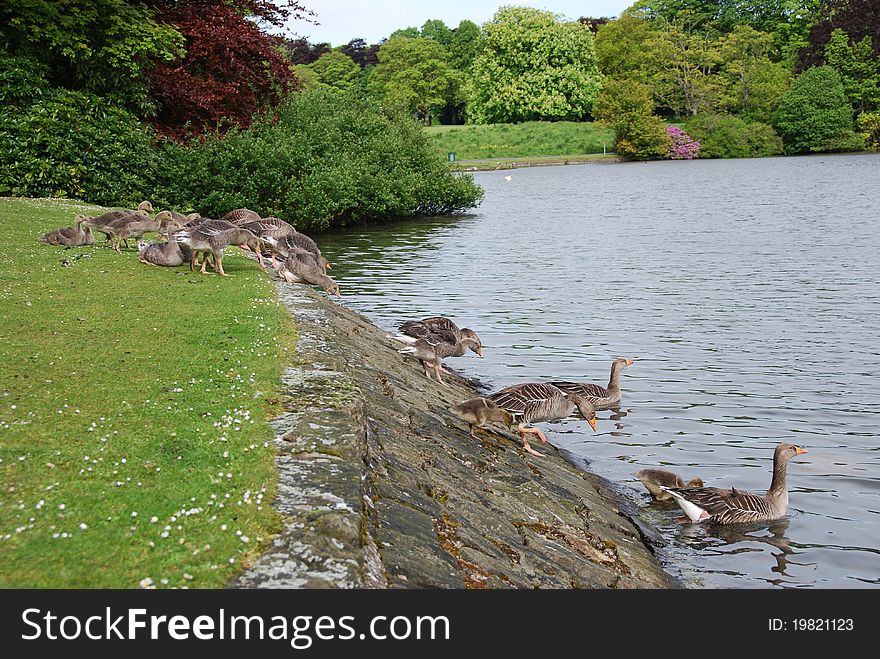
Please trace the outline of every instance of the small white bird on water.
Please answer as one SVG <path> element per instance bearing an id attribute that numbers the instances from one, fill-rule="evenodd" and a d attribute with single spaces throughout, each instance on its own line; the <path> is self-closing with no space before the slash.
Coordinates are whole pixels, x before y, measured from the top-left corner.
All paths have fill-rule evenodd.
<path id="1" fill-rule="evenodd" d="M 506 181 L 511 181 L 512 179 L 513 178 L 509 175 L 508 175 L 504 177 L 505 182 Z"/>

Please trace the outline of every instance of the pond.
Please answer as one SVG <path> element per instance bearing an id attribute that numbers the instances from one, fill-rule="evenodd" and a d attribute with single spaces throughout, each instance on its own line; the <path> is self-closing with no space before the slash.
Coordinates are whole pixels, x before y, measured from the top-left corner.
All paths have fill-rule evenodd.
<path id="1" fill-rule="evenodd" d="M 343 302 L 389 330 L 405 319 L 443 314 L 479 332 L 486 355 L 447 360 L 449 366 L 496 389 L 528 380 L 563 379 L 607 383 L 611 359 L 621 356 L 637 360 L 622 375 L 623 400 L 618 410 L 600 412 L 596 434 L 582 420 L 543 425 L 552 443 L 588 459 L 591 470 L 621 485 L 669 542 L 659 553 L 665 565 L 689 585 L 699 587 L 876 587 L 880 582 L 880 252 L 880 156 L 858 155 L 713 161 L 689 161 L 544 167 L 476 174 L 487 195 L 482 206 L 470 215 L 351 229 L 318 237 L 344 293 Z M 675 524 L 676 508 L 651 502 L 632 474 L 645 467 L 665 468 L 710 485 L 764 491 L 769 486 L 773 448 L 787 440 L 810 451 L 789 463 L 789 516 L 770 525 L 726 529 Z"/>

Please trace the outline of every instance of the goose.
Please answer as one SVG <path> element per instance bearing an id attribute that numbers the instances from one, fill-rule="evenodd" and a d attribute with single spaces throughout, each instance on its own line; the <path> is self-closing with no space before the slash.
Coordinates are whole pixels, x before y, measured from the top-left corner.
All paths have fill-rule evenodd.
<path id="1" fill-rule="evenodd" d="M 75 227 L 63 227 L 44 234 L 38 241 L 47 244 L 58 246 L 64 246 L 68 247 L 73 246 L 92 245 L 95 241 L 88 222 L 91 218 L 80 214 L 75 217 Z M 85 223 L 85 229 L 82 228 Z"/>
<path id="2" fill-rule="evenodd" d="M 483 397 L 476 397 L 462 402 L 448 409 L 461 420 L 469 424 L 470 435 L 475 438 L 474 427 L 483 428 L 488 422 L 498 422 L 510 427 L 516 424 L 512 413 L 500 407 L 495 403 Z"/>
<path id="3" fill-rule="evenodd" d="M 226 221 L 205 218 L 192 227 L 177 232 L 174 236 L 175 241 L 190 248 L 194 254 L 190 266 L 194 270 L 194 262 L 199 252 L 204 252 L 206 255 L 200 271 L 204 275 L 208 261 L 208 253 L 212 254 L 214 258 L 213 269 L 222 276 L 227 276 L 222 267 L 222 258 L 225 247 L 230 244 L 239 245 L 246 245 L 256 253 L 259 264 L 263 266 L 260 254 L 263 248 L 263 241 L 253 233 Z"/>
<path id="4" fill-rule="evenodd" d="M 134 211 L 128 210 L 121 210 L 109 211 L 88 220 L 86 224 L 96 231 L 104 234 L 107 241 L 111 240 L 113 236 L 113 230 L 107 228 L 109 225 L 124 218 L 129 222 L 140 221 L 148 221 L 150 218 L 148 212 L 144 209 L 139 209 Z"/>
<path id="5" fill-rule="evenodd" d="M 304 250 L 312 254 L 319 266 L 325 274 L 327 269 L 332 269 L 332 264 L 322 255 L 320 250 L 314 240 L 299 231 L 281 238 L 273 248 L 282 258 L 286 258 L 291 253 L 296 250 Z"/>
<path id="6" fill-rule="evenodd" d="M 668 471 L 656 469 L 644 469 L 635 474 L 655 500 L 662 501 L 668 500 L 672 498 L 670 494 L 662 489 L 663 487 L 682 488 L 692 488 L 703 487 L 704 483 L 700 478 L 694 478 L 686 483 L 677 475 Z"/>
<path id="7" fill-rule="evenodd" d="M 128 248 L 127 239 L 131 238 L 140 239 L 145 233 L 161 231 L 172 218 L 171 212 L 166 210 L 159 213 L 152 219 L 140 219 L 132 220 L 130 216 L 122 217 L 107 224 L 104 229 L 110 232 L 112 246 L 115 252 L 120 253 L 120 243 L 124 243 Z"/>
<path id="8" fill-rule="evenodd" d="M 478 344 L 478 340 L 468 337 L 457 338 L 453 332 L 439 329 L 418 338 L 406 337 L 408 345 L 398 351 L 403 354 L 409 354 L 419 359 L 424 369 L 426 377 L 431 378 L 431 368 L 435 374 L 438 382 L 445 386 L 441 376 L 442 366 L 442 360 L 447 357 L 456 357 L 463 356 L 468 349 L 474 350 Z M 390 338 L 400 339 L 401 334 Z"/>
<path id="9" fill-rule="evenodd" d="M 523 441 L 523 447 L 526 452 L 538 457 L 544 456 L 530 447 L 526 434 L 535 434 L 543 444 L 547 442 L 546 435 L 540 430 L 529 425 L 535 422 L 560 420 L 570 416 L 576 408 L 595 432 L 596 428 L 596 416 L 595 409 L 589 399 L 573 394 L 569 394 L 548 383 L 524 383 L 505 388 L 485 397 L 491 402 L 512 414 L 518 424 L 517 429 Z"/>
<path id="10" fill-rule="evenodd" d="M 138 259 L 144 263 L 166 267 L 175 267 L 191 260 L 192 252 L 188 246 L 179 243 L 173 239 L 174 233 L 182 229 L 180 223 L 170 222 L 166 228 L 168 238 L 167 242 L 156 242 L 149 244 L 143 242 L 138 244 Z"/>
<path id="11" fill-rule="evenodd" d="M 807 453 L 806 449 L 787 443 L 780 443 L 775 449 L 773 459 L 773 474 L 770 488 L 766 494 L 760 495 L 734 488 L 726 489 L 711 487 L 681 488 L 662 486 L 662 489 L 673 497 L 686 516 L 676 520 L 688 523 L 714 522 L 719 524 L 752 523 L 770 521 L 782 517 L 786 514 L 788 505 L 787 474 L 787 463 L 796 456 Z"/>
<path id="12" fill-rule="evenodd" d="M 482 358 L 482 343 L 476 332 L 468 328 L 459 328 L 450 318 L 439 316 L 416 320 L 409 320 L 402 323 L 399 327 L 401 337 L 398 339 L 404 342 L 409 343 L 406 337 L 418 339 L 434 331 L 439 330 L 452 332 L 458 340 L 467 337 L 473 339 L 475 343 L 471 346 L 471 350 Z"/>
<path id="13" fill-rule="evenodd" d="M 239 208 L 228 212 L 221 217 L 220 220 L 239 225 L 249 222 L 257 221 L 261 219 L 260 215 L 254 211 L 244 208 Z"/>
<path id="14" fill-rule="evenodd" d="M 327 292 L 341 298 L 338 285 L 332 278 L 326 275 L 315 259 L 313 254 L 304 250 L 292 250 L 279 268 L 279 274 L 289 283 L 307 283 L 321 286 Z"/>
<path id="15" fill-rule="evenodd" d="M 550 381 L 553 385 L 568 393 L 576 394 L 588 398 L 597 410 L 609 409 L 616 406 L 621 401 L 621 392 L 619 382 L 619 376 L 622 369 L 633 364 L 635 360 L 624 358 L 619 358 L 612 361 L 610 378 L 607 388 L 596 384 L 562 381 Z"/>
<path id="16" fill-rule="evenodd" d="M 244 228 L 250 231 L 261 238 L 269 244 L 271 253 L 272 262 L 272 266 L 276 267 L 276 248 L 279 241 L 288 236 L 292 236 L 297 233 L 296 229 L 291 225 L 282 219 L 274 217 L 270 217 L 239 224 Z M 290 252 L 289 248 L 284 256 L 285 259 Z"/>

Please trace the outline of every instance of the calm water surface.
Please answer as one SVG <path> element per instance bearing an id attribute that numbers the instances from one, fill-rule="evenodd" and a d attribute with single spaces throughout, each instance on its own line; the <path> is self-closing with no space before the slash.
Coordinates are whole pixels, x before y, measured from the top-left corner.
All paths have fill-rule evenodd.
<path id="1" fill-rule="evenodd" d="M 476 179 L 486 190 L 485 203 L 472 215 L 346 231 L 318 237 L 345 294 L 341 300 L 390 330 L 402 320 L 443 313 L 480 332 L 487 357 L 450 360 L 450 366 L 495 388 L 550 377 L 606 383 L 612 358 L 622 355 L 638 361 L 623 373 L 621 410 L 600 412 L 596 435 L 581 420 L 545 425 L 551 441 L 588 459 L 592 470 L 621 484 L 670 542 L 662 555 L 668 567 L 692 585 L 707 587 L 876 587 L 880 582 L 880 382 L 880 156 L 830 156 L 801 158 L 549 167 L 477 174 Z M 632 474 L 643 467 L 664 467 L 711 484 L 764 491 L 768 487 L 773 447 L 784 439 L 810 451 L 789 464 L 790 510 L 787 518 L 772 524 L 732 531 L 674 524 L 677 509 L 650 503 Z"/>

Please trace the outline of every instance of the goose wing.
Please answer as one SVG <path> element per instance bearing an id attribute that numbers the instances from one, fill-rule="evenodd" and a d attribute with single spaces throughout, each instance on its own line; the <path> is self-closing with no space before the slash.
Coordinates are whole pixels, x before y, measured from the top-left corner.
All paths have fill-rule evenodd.
<path id="1" fill-rule="evenodd" d="M 247 208 L 240 208 L 230 211 L 223 215 L 220 219 L 234 224 L 238 225 L 259 220 L 261 219 L 259 214 Z"/>
<path id="2" fill-rule="evenodd" d="M 568 394 L 574 394 L 592 401 L 592 400 L 604 398 L 608 396 L 608 392 L 606 388 L 596 384 L 562 381 L 553 381 L 550 383 Z"/>
<path id="3" fill-rule="evenodd" d="M 697 507 L 706 511 L 713 521 L 725 524 L 732 523 L 745 523 L 765 521 L 773 518 L 774 514 L 769 503 L 764 496 L 734 488 L 726 489 L 706 487 L 700 488 L 664 488 L 678 500 L 680 498 Z"/>
<path id="4" fill-rule="evenodd" d="M 500 407 L 510 412 L 516 417 L 527 423 L 534 420 L 548 420 L 561 417 L 557 416 L 559 407 L 570 408 L 567 412 L 560 416 L 566 416 L 570 410 L 571 404 L 566 398 L 566 394 L 556 387 L 548 383 L 524 383 L 503 389 L 486 397 Z"/>

